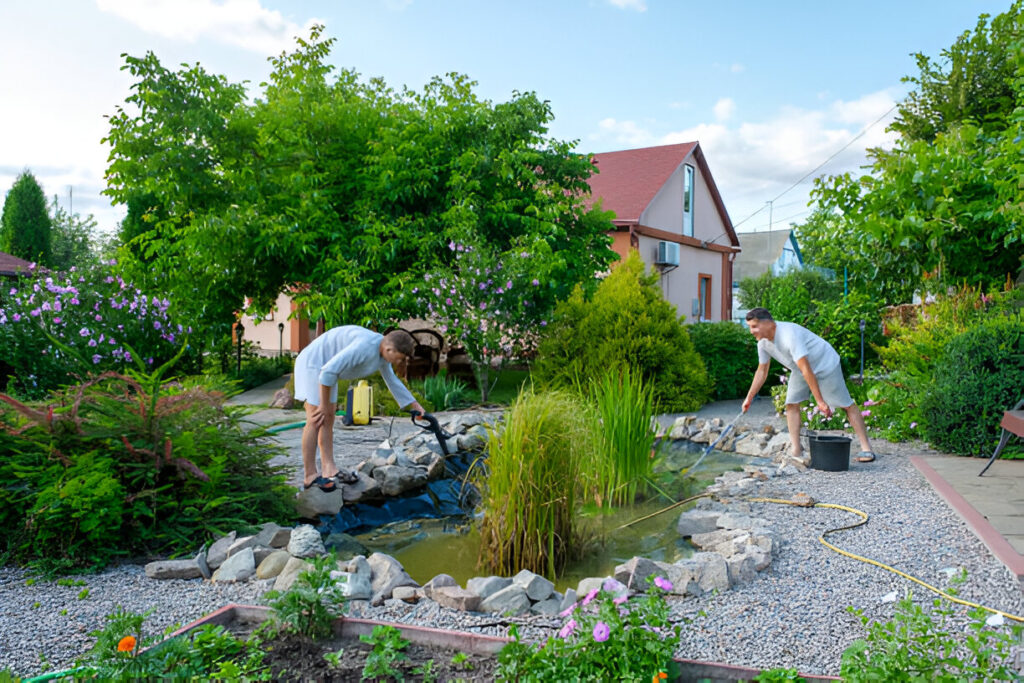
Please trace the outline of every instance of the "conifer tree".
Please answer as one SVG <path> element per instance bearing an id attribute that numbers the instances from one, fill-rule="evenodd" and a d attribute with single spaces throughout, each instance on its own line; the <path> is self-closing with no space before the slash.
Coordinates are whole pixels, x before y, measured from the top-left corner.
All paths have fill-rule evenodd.
<path id="1" fill-rule="evenodd" d="M 0 217 L 0 250 L 21 258 L 44 265 L 50 265 L 51 257 L 51 220 L 48 213 L 46 199 L 40 186 L 32 174 L 26 170 L 16 180 L 6 197 Z"/>

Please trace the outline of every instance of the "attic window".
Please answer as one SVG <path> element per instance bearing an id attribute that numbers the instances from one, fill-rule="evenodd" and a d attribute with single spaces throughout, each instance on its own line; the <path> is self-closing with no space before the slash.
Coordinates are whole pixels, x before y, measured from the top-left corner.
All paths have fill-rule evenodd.
<path id="1" fill-rule="evenodd" d="M 693 208 L 694 200 L 694 168 L 689 165 L 684 165 L 683 210 L 683 234 L 692 237 L 694 233 Z"/>

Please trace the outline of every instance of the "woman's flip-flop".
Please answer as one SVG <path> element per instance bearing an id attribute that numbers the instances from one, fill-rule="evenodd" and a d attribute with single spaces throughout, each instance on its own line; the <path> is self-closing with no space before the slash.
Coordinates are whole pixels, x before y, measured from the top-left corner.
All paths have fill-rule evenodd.
<path id="1" fill-rule="evenodd" d="M 349 469 L 348 471 L 341 470 L 332 478 L 341 485 L 349 484 L 353 484 L 358 482 L 360 478 L 357 473 Z"/>
<path id="2" fill-rule="evenodd" d="M 323 492 L 331 492 L 337 489 L 335 482 L 322 476 L 318 476 L 313 481 L 308 484 L 305 484 L 304 488 L 309 489 L 315 486 L 319 487 Z"/>
<path id="3" fill-rule="evenodd" d="M 864 463 L 870 463 L 875 461 L 877 456 L 871 451 L 862 451 L 860 455 L 856 459 L 857 462 Z"/>

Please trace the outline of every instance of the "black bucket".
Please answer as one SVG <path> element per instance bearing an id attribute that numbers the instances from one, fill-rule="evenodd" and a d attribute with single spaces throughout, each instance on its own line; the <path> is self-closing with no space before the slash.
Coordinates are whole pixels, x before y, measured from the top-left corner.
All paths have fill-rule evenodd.
<path id="1" fill-rule="evenodd" d="M 847 471 L 849 467 L 850 454 L 852 439 L 846 436 L 820 435 L 813 434 L 809 436 L 810 452 L 810 466 L 815 469 L 827 471 Z"/>

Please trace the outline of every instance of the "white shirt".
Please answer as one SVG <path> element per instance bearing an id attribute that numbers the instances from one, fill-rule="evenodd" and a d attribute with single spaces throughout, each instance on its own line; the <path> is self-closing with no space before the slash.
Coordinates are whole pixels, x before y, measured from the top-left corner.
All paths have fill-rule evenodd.
<path id="1" fill-rule="evenodd" d="M 806 357 L 813 373 L 817 376 L 837 369 L 840 365 L 839 355 L 827 341 L 798 324 L 787 322 L 776 322 L 775 340 L 761 339 L 757 344 L 759 363 L 766 364 L 773 358 L 792 371 L 799 372 L 796 362 L 800 359 Z"/>
<path id="2" fill-rule="evenodd" d="M 300 353 L 296 360 L 296 367 L 319 372 L 318 381 L 320 385 L 333 387 L 341 380 L 353 380 L 367 377 L 379 371 L 400 408 L 415 402 L 415 398 L 395 374 L 391 364 L 380 355 L 380 345 L 384 336 L 355 324 L 333 328 L 324 332 Z"/>

